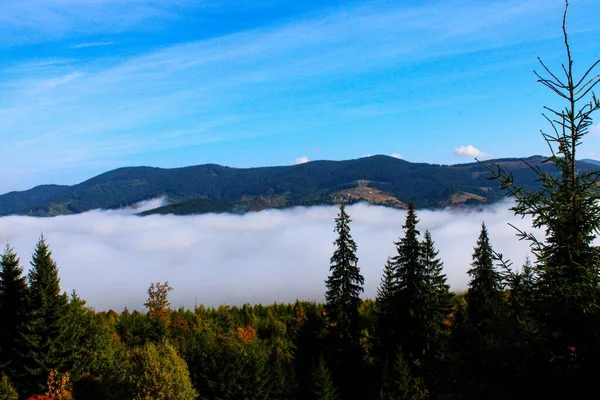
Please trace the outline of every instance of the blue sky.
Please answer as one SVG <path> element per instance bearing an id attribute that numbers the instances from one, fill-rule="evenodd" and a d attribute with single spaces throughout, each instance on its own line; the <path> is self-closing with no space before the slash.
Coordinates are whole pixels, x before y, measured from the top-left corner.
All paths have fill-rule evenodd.
<path id="1" fill-rule="evenodd" d="M 481 158 L 546 154 L 546 149 L 538 129 L 547 127 L 541 114 L 543 105 L 563 105 L 537 82 L 532 70 L 539 70 L 538 56 L 555 69 L 564 58 L 560 26 L 563 8 L 561 0 L 441 1 L 336 1 L 224 0 L 220 1 L 164 0 L 0 0 L 0 86 L 1 192 L 26 189 L 41 183 L 73 184 L 110 169 L 136 165 L 171 167 L 210 163 L 242 167 L 292 164 L 297 161 L 356 158 L 372 154 L 401 155 L 405 160 L 447 164 L 471 161 L 479 151 Z M 568 23 L 576 71 L 600 57 L 600 3 L 596 0 L 572 0 Z M 580 150 L 580 158 L 600 156 L 600 124 L 596 123 Z"/>

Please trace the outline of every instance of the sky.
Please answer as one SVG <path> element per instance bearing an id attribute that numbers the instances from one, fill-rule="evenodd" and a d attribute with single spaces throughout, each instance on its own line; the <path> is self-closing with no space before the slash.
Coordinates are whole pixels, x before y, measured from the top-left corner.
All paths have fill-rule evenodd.
<path id="1" fill-rule="evenodd" d="M 27 272 L 33 251 L 42 231 L 58 267 L 62 290 L 69 292 L 76 291 L 90 306 L 98 310 L 142 309 L 151 282 L 168 282 L 174 290 L 169 295 L 172 307 L 192 308 L 196 303 L 209 306 L 283 302 L 293 302 L 297 299 L 323 302 L 331 255 L 334 250 L 334 219 L 339 210 L 333 206 L 269 210 L 242 215 L 216 214 L 189 216 L 153 215 L 141 217 L 132 214 L 138 210 L 156 207 L 162 200 L 156 199 L 145 203 L 136 209 L 92 211 L 77 215 L 43 218 L 13 216 L 0 218 L 0 240 L 13 246 L 21 261 L 21 265 Z M 418 228 L 423 236 L 426 229 L 430 230 L 452 290 L 464 291 L 469 280 L 467 273 L 482 222 L 486 223 L 492 246 L 518 269 L 529 255 L 528 242 L 519 241 L 510 223 L 541 238 L 540 232 L 531 228 L 531 220 L 516 218 L 509 209 L 511 202 L 502 202 L 479 210 L 463 211 L 454 210 L 418 211 Z M 363 297 L 374 298 L 387 257 L 396 254 L 395 243 L 404 234 L 401 227 L 405 221 L 406 211 L 357 203 L 346 208 L 351 217 L 351 234 L 357 245 L 358 264 L 365 280 Z"/>
<path id="2" fill-rule="evenodd" d="M 343 160 L 374 154 L 393 155 L 411 161 L 447 164 L 473 161 L 474 157 L 524 157 L 548 152 L 538 130 L 546 127 L 541 106 L 564 106 L 536 80 L 532 70 L 539 70 L 538 55 L 555 70 L 565 58 L 560 29 L 564 2 L 557 0 L 406 1 L 162 0 L 0 0 L 0 170 L 0 193 L 27 189 L 39 184 L 73 184 L 118 167 L 144 165 L 168 168 L 209 163 L 240 167 L 293 164 L 315 160 Z M 596 0 L 572 0 L 567 23 L 577 72 L 600 56 L 600 3 Z M 581 158 L 600 156 L 600 123 L 595 120 L 593 130 L 580 149 Z"/>

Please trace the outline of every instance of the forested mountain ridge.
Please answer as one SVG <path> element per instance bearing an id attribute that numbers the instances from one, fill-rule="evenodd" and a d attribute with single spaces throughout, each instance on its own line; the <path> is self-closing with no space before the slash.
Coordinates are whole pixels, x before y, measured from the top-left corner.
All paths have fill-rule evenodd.
<path id="1" fill-rule="evenodd" d="M 395 207 L 401 207 L 413 200 L 417 207 L 441 207 L 454 204 L 491 203 L 504 197 L 496 181 L 486 179 L 491 175 L 480 163 L 444 165 L 411 162 L 387 156 L 379 155 L 346 161 L 315 161 L 293 166 L 265 167 L 240 169 L 211 164 L 169 169 L 149 167 L 127 167 L 110 171 L 73 186 L 45 185 L 19 192 L 11 192 L 0 196 L 0 215 L 20 215 L 47 216 L 75 214 L 95 209 L 115 209 L 165 195 L 169 205 L 145 213 L 163 213 L 186 214 L 213 212 L 238 212 L 305 205 L 330 204 L 343 197 L 347 202 L 364 201 Z M 519 159 L 511 158 L 485 161 L 490 166 L 499 165 L 514 174 L 517 183 L 533 188 L 537 185 L 535 172 Z M 554 166 L 543 162 L 541 155 L 525 159 L 531 165 L 554 174 Z M 597 165 L 580 161 L 579 168 L 583 171 L 598 169 Z"/>

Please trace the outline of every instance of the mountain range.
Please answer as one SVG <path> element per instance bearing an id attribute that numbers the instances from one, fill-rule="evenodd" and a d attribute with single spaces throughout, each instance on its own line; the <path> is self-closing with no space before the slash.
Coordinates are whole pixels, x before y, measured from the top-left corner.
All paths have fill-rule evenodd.
<path id="1" fill-rule="evenodd" d="M 149 167 L 129 167 L 112 170 L 75 185 L 41 185 L 25 191 L 16 191 L 0 195 L 0 215 L 50 216 L 76 214 L 95 209 L 115 209 L 131 206 L 141 201 L 164 196 L 168 200 L 166 205 L 140 214 L 193 214 L 215 212 L 241 213 L 272 208 L 332 204 L 343 200 L 349 203 L 363 201 L 402 209 L 411 200 L 419 208 L 478 205 L 495 202 L 506 196 L 484 165 L 477 163 L 446 165 L 414 163 L 388 156 L 377 155 L 353 160 L 339 161 L 314 161 L 292 166 L 265 167 L 240 169 L 211 164 L 169 169 Z M 532 189 L 539 186 L 535 172 L 520 159 L 507 158 L 484 161 L 492 169 L 497 165 L 512 173 L 516 183 Z M 556 173 L 555 167 L 540 155 L 523 159 L 530 165 L 551 173 Z M 581 160 L 578 165 L 581 171 L 600 169 L 600 164 L 594 160 Z"/>

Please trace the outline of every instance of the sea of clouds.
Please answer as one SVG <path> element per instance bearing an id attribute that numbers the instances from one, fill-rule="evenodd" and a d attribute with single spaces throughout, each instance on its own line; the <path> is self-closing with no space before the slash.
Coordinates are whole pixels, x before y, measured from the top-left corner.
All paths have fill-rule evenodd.
<path id="1" fill-rule="evenodd" d="M 100 310 L 142 309 L 150 283 L 167 281 L 174 289 L 169 296 L 173 307 L 193 307 L 195 303 L 206 305 L 287 302 L 299 299 L 322 301 L 335 238 L 334 219 L 339 209 L 331 206 L 260 211 L 243 215 L 217 214 L 187 216 L 157 215 L 138 217 L 134 213 L 159 206 L 163 199 L 156 199 L 129 209 L 109 211 L 92 211 L 77 215 L 48 218 L 12 216 L 0 218 L 0 239 L 14 247 L 27 271 L 32 252 L 42 232 L 58 265 L 62 288 L 70 293 L 73 289 L 93 307 Z M 511 203 L 503 202 L 477 210 L 418 210 L 420 234 L 427 229 L 431 232 L 452 288 L 457 291 L 465 289 L 469 279 L 466 273 L 470 266 L 472 254 L 483 220 L 487 225 L 493 248 L 520 266 L 530 253 L 527 242 L 519 241 L 509 222 L 522 229 L 531 230 L 531 220 L 518 218 L 509 209 Z M 365 278 L 365 297 L 374 297 L 387 256 L 395 254 L 395 243 L 403 233 L 405 211 L 358 203 L 347 208 L 352 220 L 351 233 L 358 246 L 359 265 Z"/>

